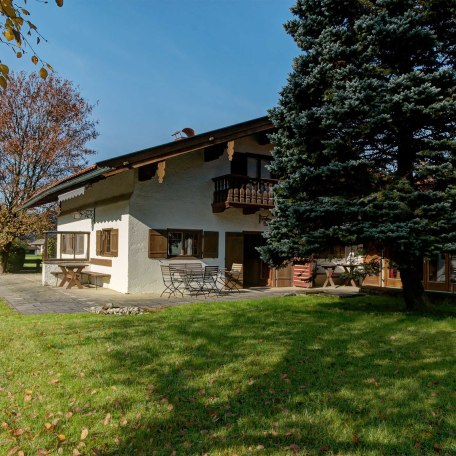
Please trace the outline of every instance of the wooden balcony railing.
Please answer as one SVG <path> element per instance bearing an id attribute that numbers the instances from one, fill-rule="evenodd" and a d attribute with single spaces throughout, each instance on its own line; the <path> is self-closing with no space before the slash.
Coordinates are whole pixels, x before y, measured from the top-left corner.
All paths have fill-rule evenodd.
<path id="1" fill-rule="evenodd" d="M 237 207 L 244 208 L 245 212 L 254 212 L 262 208 L 274 208 L 273 186 L 277 183 L 277 180 L 271 179 L 257 179 L 239 175 L 228 174 L 213 179 L 215 186 L 213 202 L 212 204 L 213 212 L 222 212 L 231 207 Z"/>

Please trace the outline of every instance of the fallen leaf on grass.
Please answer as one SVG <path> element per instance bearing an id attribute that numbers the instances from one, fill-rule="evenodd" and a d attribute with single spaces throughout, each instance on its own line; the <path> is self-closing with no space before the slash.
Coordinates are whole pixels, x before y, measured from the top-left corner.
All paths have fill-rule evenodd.
<path id="1" fill-rule="evenodd" d="M 354 445 L 358 445 L 360 442 L 360 438 L 355 432 L 352 437 L 352 442 Z"/>
<path id="2" fill-rule="evenodd" d="M 24 430 L 22 429 L 17 429 L 13 431 L 13 433 L 15 436 L 19 436 L 23 434 L 24 432 Z"/>
<path id="3" fill-rule="evenodd" d="M 77 448 L 73 449 L 73 456 L 80 456 L 81 454 Z"/>
<path id="4" fill-rule="evenodd" d="M 53 430 L 55 426 L 51 423 L 47 422 L 44 425 L 44 426 L 48 431 L 52 431 Z"/>
<path id="5" fill-rule="evenodd" d="M 64 434 L 58 434 L 57 437 L 57 439 L 61 442 L 65 441 L 66 438 Z"/>
<path id="6" fill-rule="evenodd" d="M 299 446 L 295 444 L 292 444 L 287 447 L 287 448 L 293 451 L 294 454 L 298 454 L 299 450 Z"/>
<path id="7" fill-rule="evenodd" d="M 319 452 L 323 453 L 329 451 L 329 446 L 327 445 L 322 446 L 319 450 Z"/>
<path id="8" fill-rule="evenodd" d="M 369 378 L 368 380 L 367 378 L 367 383 L 375 385 L 377 387 L 379 387 L 380 386 L 378 382 L 375 378 Z"/>
<path id="9" fill-rule="evenodd" d="M 108 425 L 111 419 L 111 414 L 109 413 L 107 413 L 104 420 L 103 419 L 103 423 L 105 426 Z"/>
<path id="10" fill-rule="evenodd" d="M 443 452 L 443 446 L 437 443 L 433 446 L 434 451 L 440 453 L 442 450 Z"/>
<path id="11" fill-rule="evenodd" d="M 80 439 L 80 440 L 84 440 L 87 436 L 89 432 L 87 428 L 83 428 L 81 432 Z"/>
<path id="12" fill-rule="evenodd" d="M 7 456 L 12 456 L 17 453 L 17 451 L 21 448 L 17 446 L 12 448 L 8 451 Z"/>
<path id="13" fill-rule="evenodd" d="M 25 456 L 24 452 L 21 450 L 19 450 L 17 454 L 17 456 Z"/>
<path id="14" fill-rule="evenodd" d="M 37 456 L 45 456 L 49 454 L 50 452 L 50 451 L 43 449 L 38 449 L 37 454 Z"/>

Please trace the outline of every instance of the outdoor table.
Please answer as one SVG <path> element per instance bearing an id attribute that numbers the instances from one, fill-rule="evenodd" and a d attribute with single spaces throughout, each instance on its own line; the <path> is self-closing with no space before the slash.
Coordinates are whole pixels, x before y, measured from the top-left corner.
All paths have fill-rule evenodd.
<path id="1" fill-rule="evenodd" d="M 354 280 L 353 276 L 353 272 L 359 265 L 360 264 L 348 263 L 346 264 L 340 264 L 340 266 L 344 268 L 344 272 L 348 275 L 348 277 L 344 279 L 344 286 L 349 286 L 350 284 L 355 287 L 357 287 L 357 285 Z"/>
<path id="2" fill-rule="evenodd" d="M 72 288 L 70 287 L 76 286 L 80 289 L 84 288 L 83 287 L 80 281 L 81 272 L 84 268 L 88 266 L 88 264 L 64 263 L 59 263 L 58 266 L 61 270 L 63 274 L 63 278 L 58 287 L 63 287 L 68 281 L 67 289 Z"/>
<path id="3" fill-rule="evenodd" d="M 325 271 L 326 275 L 326 280 L 323 285 L 323 288 L 326 287 L 330 286 L 335 287 L 335 284 L 332 277 L 335 270 L 338 266 L 337 264 L 319 264 L 318 266 L 322 267 Z M 327 284 L 329 283 L 330 285 Z"/>

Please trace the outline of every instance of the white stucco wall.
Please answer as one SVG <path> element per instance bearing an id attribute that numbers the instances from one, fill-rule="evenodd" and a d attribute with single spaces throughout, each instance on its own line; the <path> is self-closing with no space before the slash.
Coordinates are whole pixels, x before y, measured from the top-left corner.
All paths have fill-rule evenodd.
<path id="1" fill-rule="evenodd" d="M 217 160 L 204 163 L 203 152 L 199 151 L 167 160 L 164 182 L 160 184 L 156 178 L 143 182 L 137 182 L 130 203 L 129 238 L 130 246 L 129 269 L 129 293 L 148 292 L 161 292 L 163 288 L 160 265 L 174 260 L 161 260 L 148 258 L 148 234 L 150 228 L 157 229 L 194 229 L 219 232 L 219 257 L 215 259 L 203 259 L 204 264 L 225 266 L 225 233 L 248 231 L 259 232 L 264 230 L 264 226 L 258 222 L 258 214 L 244 215 L 241 209 L 229 209 L 221 213 L 212 213 L 212 205 L 214 186 L 212 178 L 230 173 L 230 162 L 225 154 Z M 174 261 L 181 261 L 177 257 Z"/>

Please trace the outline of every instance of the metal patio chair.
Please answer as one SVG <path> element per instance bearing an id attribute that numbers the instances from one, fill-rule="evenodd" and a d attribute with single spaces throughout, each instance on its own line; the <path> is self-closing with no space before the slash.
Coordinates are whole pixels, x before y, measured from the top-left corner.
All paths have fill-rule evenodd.
<path id="1" fill-rule="evenodd" d="M 169 300 L 171 295 L 177 296 L 176 295 L 177 292 L 183 296 L 182 292 L 179 288 L 178 283 L 174 279 L 173 274 L 171 270 L 169 265 L 160 265 L 161 269 L 163 283 L 165 288 L 161 294 L 160 297 L 167 292 Z"/>

